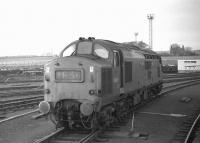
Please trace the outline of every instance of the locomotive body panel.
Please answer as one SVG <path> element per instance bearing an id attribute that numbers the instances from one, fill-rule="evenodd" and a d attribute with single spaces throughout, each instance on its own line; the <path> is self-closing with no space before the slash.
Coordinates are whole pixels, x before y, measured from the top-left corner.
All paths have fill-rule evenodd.
<path id="1" fill-rule="evenodd" d="M 68 99 L 76 99 L 82 102 L 85 100 L 89 100 L 95 104 L 95 100 L 100 99 L 96 96 L 92 96 L 88 93 L 91 92 L 95 92 L 90 94 L 92 94 L 98 95 L 97 94 L 98 89 L 101 89 L 101 67 L 109 67 L 109 64 L 104 63 L 106 62 L 87 60 L 89 59 L 78 57 L 65 57 L 67 58 L 58 59 L 48 64 L 45 68 L 49 67 L 50 69 L 50 81 L 45 81 L 45 89 L 49 89 L 50 90 L 50 94 L 45 94 L 45 100 L 50 102 L 53 101 L 55 103 L 61 100 Z M 66 78 L 66 74 L 72 74 L 74 73 L 64 73 L 67 71 L 73 72 L 77 70 L 79 75 L 74 75 L 76 76 L 72 78 L 78 78 L 76 79 L 63 79 L 61 78 Z M 56 80 L 56 76 L 61 76 L 57 78 Z M 61 72 L 59 73 L 56 75 L 57 72 Z"/>

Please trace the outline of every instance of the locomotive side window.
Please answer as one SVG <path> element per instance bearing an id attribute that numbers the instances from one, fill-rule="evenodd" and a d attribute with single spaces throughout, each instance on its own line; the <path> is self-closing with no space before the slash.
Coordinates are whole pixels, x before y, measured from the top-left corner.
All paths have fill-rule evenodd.
<path id="1" fill-rule="evenodd" d="M 104 59 L 107 59 L 109 56 L 109 51 L 105 48 L 102 46 L 98 44 L 95 44 L 94 47 L 94 55 L 95 55 Z"/>
<path id="2" fill-rule="evenodd" d="M 77 47 L 77 54 L 92 54 L 92 42 L 84 41 L 85 42 L 80 42 Z"/>
<path id="3" fill-rule="evenodd" d="M 65 50 L 64 52 L 63 50 L 63 57 L 70 56 L 74 53 L 75 49 L 75 44 L 72 45 L 66 49 Z"/>

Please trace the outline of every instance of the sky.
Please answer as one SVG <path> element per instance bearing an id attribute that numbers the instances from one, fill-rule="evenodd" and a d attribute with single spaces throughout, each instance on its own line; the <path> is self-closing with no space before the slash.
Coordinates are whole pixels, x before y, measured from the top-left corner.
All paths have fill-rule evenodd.
<path id="1" fill-rule="evenodd" d="M 135 32 L 139 32 L 137 39 L 144 42 L 149 43 L 149 28 L 147 14 L 154 13 L 153 28 L 153 50 L 158 51 L 168 51 L 171 44 L 176 43 L 195 49 L 200 49 L 200 0 L 16 0 L 0 0 L 0 56 L 37 55 L 45 55 L 49 53 L 58 55 L 63 48 L 80 37 L 94 37 L 97 39 L 106 39 L 118 42 L 126 42 L 135 40 Z"/>

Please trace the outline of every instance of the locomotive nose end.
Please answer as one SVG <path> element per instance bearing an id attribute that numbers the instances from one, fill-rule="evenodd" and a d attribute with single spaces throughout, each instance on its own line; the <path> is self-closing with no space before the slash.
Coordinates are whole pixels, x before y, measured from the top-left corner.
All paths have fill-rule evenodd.
<path id="1" fill-rule="evenodd" d="M 50 104 L 48 102 L 44 101 L 43 101 L 39 103 L 39 111 L 44 114 L 47 114 L 50 110 Z"/>

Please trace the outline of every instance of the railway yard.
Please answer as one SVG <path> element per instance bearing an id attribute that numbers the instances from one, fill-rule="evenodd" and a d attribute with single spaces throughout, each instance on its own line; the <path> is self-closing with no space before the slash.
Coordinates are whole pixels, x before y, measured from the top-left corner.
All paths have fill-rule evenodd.
<path id="1" fill-rule="evenodd" d="M 199 123 L 196 119 L 199 114 L 200 112 L 200 95 L 199 97 L 200 90 L 199 86 L 200 82 L 200 73 L 188 73 L 184 74 L 164 74 L 163 87 L 162 91 L 156 99 L 151 99 L 136 106 L 133 111 L 129 111 L 126 113 L 121 121 L 101 130 L 97 130 L 92 133 L 84 131 L 76 132 L 66 132 L 63 128 L 55 129 L 55 125 L 40 114 L 37 109 L 39 102 L 43 100 L 43 93 L 44 93 L 42 80 L 38 80 L 34 82 L 34 80 L 28 81 L 28 80 L 21 82 L 11 81 L 6 83 L 1 83 L 0 92 L 1 99 L 0 100 L 0 118 L 1 116 L 0 125 L 0 143 L 40 143 L 49 142 L 53 143 L 70 142 L 106 142 L 110 143 L 127 142 L 149 143 L 188 142 L 200 142 L 198 134 L 200 133 L 198 129 Z M 197 123 L 196 127 L 194 123 L 195 119 Z M 194 131 L 190 128 L 194 126 Z M 191 132 L 191 136 L 187 135 Z"/>
<path id="2" fill-rule="evenodd" d="M 83 1 L 30 1 L 10 1 L 1 2 L 1 12 L 0 33 L 1 39 L 0 46 L 3 50 L 0 54 L 0 143 L 200 143 L 200 45 L 199 38 L 200 28 L 195 25 L 200 25 L 200 20 L 196 16 L 200 11 L 199 7 L 200 2 L 194 0 L 190 1 L 173 0 L 164 2 L 147 0 L 137 1 L 93 1 L 89 0 Z"/>

